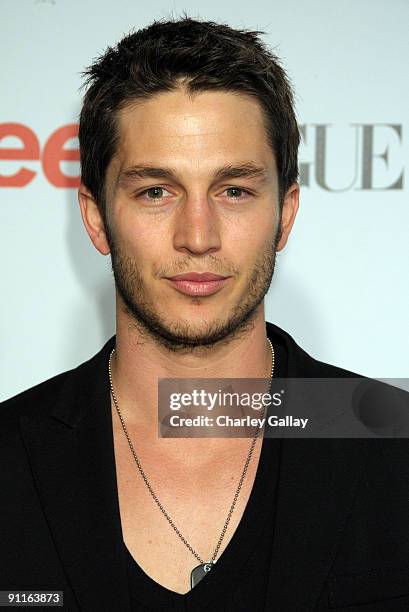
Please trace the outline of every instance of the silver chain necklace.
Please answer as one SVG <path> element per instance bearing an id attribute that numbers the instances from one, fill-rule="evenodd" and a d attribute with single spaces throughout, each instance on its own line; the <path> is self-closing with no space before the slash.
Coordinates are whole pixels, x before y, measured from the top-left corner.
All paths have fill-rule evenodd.
<path id="1" fill-rule="evenodd" d="M 126 437 L 137 466 L 140 473 L 151 495 L 161 511 L 178 536 L 200 563 L 200 564 L 191 571 L 191 588 L 197 585 L 200 581 L 212 568 L 226 532 L 242 486 L 253 452 L 260 430 L 260 426 L 257 427 L 256 432 L 253 438 L 250 448 L 234 497 L 233 501 L 212 557 L 210 561 L 206 562 L 200 557 L 181 533 L 158 499 L 151 486 L 143 470 L 140 462 L 136 454 L 119 407 L 113 387 L 111 367 L 111 360 L 112 356 L 115 351 L 115 346 L 110 353 L 108 368 L 110 387 L 111 394 Z M 270 380 L 273 378 L 274 372 L 275 359 L 274 348 L 268 337 L 267 339 L 271 349 L 272 357 Z"/>

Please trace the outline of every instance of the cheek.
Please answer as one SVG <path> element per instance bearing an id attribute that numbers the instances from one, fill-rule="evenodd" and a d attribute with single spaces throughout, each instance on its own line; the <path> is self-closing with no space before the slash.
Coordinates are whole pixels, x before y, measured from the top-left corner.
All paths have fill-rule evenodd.
<path id="1" fill-rule="evenodd" d="M 245 227 L 241 228 L 241 231 L 237 238 L 238 253 L 245 253 L 247 257 L 251 257 L 256 258 L 269 244 L 273 243 L 277 228 L 278 221 L 270 210 L 267 214 L 253 219 L 249 219 Z"/>
<path id="2" fill-rule="evenodd" d="M 148 255 L 155 243 L 155 240 L 149 227 L 138 219 L 136 215 L 125 209 L 126 210 L 121 210 L 116 219 L 116 230 L 117 234 L 120 238 L 121 243 L 124 249 L 128 253 L 139 254 L 144 253 Z"/>
<path id="3" fill-rule="evenodd" d="M 124 232 L 122 245 L 124 251 L 128 257 L 132 259 L 143 277 L 148 281 L 149 278 L 156 277 L 166 268 L 171 258 L 172 251 L 166 247 L 166 242 L 163 233 L 160 235 L 155 232 L 148 231 L 146 227 L 140 227 L 133 225 L 131 230 L 129 227 L 126 232 Z"/>

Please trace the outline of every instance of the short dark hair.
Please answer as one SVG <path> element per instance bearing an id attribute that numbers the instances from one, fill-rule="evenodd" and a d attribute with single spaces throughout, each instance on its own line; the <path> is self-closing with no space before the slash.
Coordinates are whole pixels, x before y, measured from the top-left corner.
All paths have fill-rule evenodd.
<path id="1" fill-rule="evenodd" d="M 160 92 L 172 91 L 179 87 L 181 79 L 187 93 L 214 90 L 241 92 L 253 96 L 260 102 L 265 116 L 268 139 L 275 156 L 278 174 L 280 209 L 285 191 L 298 179 L 298 151 L 300 136 L 294 109 L 293 91 L 289 80 L 277 57 L 263 44 L 258 35 L 265 32 L 235 29 L 224 24 L 193 19 L 185 15 L 177 20 L 156 20 L 151 25 L 126 35 L 114 48 L 110 47 L 81 74 L 86 78 L 83 87 L 87 87 L 80 116 L 79 127 L 80 156 L 82 181 L 96 200 L 105 220 L 105 177 L 107 168 L 117 149 L 119 136 L 116 118 L 117 112 L 137 99 L 146 99 Z"/>

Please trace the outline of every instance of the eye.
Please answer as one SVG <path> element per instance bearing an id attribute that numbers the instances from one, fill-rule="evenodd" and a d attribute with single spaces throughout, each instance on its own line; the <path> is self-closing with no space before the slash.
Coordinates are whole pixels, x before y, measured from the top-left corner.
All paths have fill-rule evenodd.
<path id="1" fill-rule="evenodd" d="M 145 190 L 138 194 L 138 198 L 143 196 L 147 199 L 151 201 L 160 200 L 165 196 L 165 194 L 171 195 L 169 191 L 168 192 L 165 188 L 158 186 L 154 186 Z"/>
<path id="2" fill-rule="evenodd" d="M 242 195 L 245 194 L 245 196 L 251 195 L 250 194 L 250 192 L 242 188 L 234 186 L 230 187 L 229 187 L 224 191 L 229 192 L 227 197 L 238 200 L 239 199 L 243 199 Z"/>

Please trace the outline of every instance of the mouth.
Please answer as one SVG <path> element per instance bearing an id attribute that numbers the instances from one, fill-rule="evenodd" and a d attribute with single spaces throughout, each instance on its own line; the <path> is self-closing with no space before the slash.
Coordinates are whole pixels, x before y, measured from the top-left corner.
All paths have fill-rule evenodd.
<path id="1" fill-rule="evenodd" d="M 172 284 L 176 290 L 186 295 L 201 296 L 212 295 L 224 287 L 231 277 L 230 276 L 222 277 L 218 277 L 213 280 L 191 280 L 189 274 L 189 279 L 183 278 L 184 274 L 179 276 L 182 278 L 176 277 L 166 279 Z"/>

